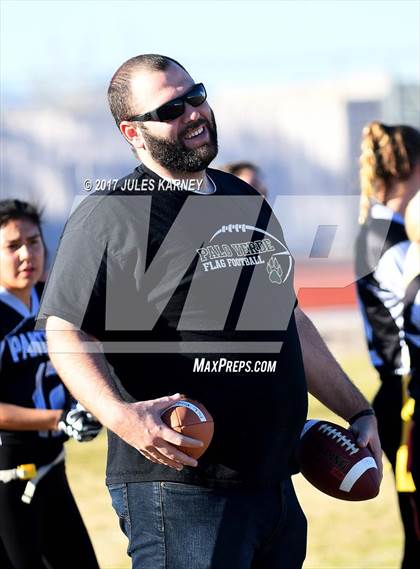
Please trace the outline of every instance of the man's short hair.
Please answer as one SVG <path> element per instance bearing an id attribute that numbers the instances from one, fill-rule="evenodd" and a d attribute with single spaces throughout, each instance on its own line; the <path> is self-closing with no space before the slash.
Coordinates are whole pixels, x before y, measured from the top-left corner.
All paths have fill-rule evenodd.
<path id="1" fill-rule="evenodd" d="M 259 173 L 260 169 L 257 165 L 249 161 L 237 161 L 231 162 L 219 167 L 220 170 L 230 173 L 237 176 L 241 172 L 246 169 L 252 170 L 254 172 Z"/>
<path id="2" fill-rule="evenodd" d="M 169 66 L 174 64 L 180 67 L 186 71 L 184 67 L 178 62 L 170 57 L 157 54 L 142 54 L 129 59 L 119 67 L 111 79 L 108 90 L 108 100 L 111 112 L 118 127 L 122 121 L 129 119 L 135 112 L 132 108 L 131 101 L 132 103 L 131 80 L 135 71 L 142 69 L 153 71 L 165 71 Z"/>

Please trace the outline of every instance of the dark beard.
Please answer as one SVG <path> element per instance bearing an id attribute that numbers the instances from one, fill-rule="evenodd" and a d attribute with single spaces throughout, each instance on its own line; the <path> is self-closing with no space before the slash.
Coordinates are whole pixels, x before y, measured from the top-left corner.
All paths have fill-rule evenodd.
<path id="1" fill-rule="evenodd" d="M 152 158 L 159 164 L 172 173 L 189 172 L 198 172 L 204 170 L 216 156 L 218 151 L 217 136 L 217 130 L 213 112 L 211 112 L 211 122 L 201 118 L 195 122 L 188 125 L 188 130 L 204 125 L 207 127 L 209 134 L 209 142 L 195 149 L 187 149 L 182 140 L 171 141 L 156 137 L 152 135 L 143 127 L 142 132 L 149 152 Z M 181 133 L 179 138 L 181 139 L 184 133 Z"/>

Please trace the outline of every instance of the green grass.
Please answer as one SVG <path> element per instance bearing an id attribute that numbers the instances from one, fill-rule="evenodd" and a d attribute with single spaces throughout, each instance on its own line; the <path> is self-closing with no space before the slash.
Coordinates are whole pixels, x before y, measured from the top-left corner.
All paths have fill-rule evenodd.
<path id="1" fill-rule="evenodd" d="M 309 521 L 308 552 L 305 569 L 396 569 L 399 565 L 402 543 L 402 534 L 390 465 L 385 464 L 384 479 L 380 494 L 375 500 L 357 503 L 335 500 L 318 491 L 299 475 L 293 478 L 300 501 Z M 111 506 L 109 495 L 104 484 L 106 449 L 106 437 L 103 432 L 95 441 L 87 444 L 68 443 L 67 467 L 72 488 L 89 531 L 102 569 L 124 569 L 130 567 L 130 561 L 126 554 L 127 541 L 119 529 L 118 520 Z M 378 386 L 378 382 L 365 354 L 357 354 L 352 358 L 342 359 L 340 363 L 367 397 L 371 399 Z M 309 416 L 341 422 L 319 403 L 311 398 Z"/>
<path id="2" fill-rule="evenodd" d="M 127 540 L 119 528 L 118 519 L 111 505 L 111 500 L 104 481 L 105 477 L 106 451 L 107 444 L 106 435 L 103 431 L 94 441 L 87 443 L 81 443 L 71 442 L 67 443 L 67 470 L 71 487 L 89 532 L 100 564 L 101 569 L 123 569 L 131 567 L 130 561 L 126 553 Z"/>

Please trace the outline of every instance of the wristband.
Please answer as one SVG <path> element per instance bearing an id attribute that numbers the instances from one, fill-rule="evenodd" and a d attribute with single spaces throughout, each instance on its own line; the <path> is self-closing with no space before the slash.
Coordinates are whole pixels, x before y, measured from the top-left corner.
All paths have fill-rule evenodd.
<path id="1" fill-rule="evenodd" d="M 357 413 L 348 420 L 348 423 L 351 425 L 357 420 L 362 417 L 367 416 L 375 416 L 375 410 L 374 412 L 373 408 L 368 408 Z"/>

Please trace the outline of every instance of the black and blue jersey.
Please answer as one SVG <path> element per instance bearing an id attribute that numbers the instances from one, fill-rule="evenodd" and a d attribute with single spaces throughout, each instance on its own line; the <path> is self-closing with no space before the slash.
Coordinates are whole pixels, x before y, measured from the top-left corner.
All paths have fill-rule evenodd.
<path id="1" fill-rule="evenodd" d="M 42 285 L 37 285 L 31 292 L 31 309 L 3 287 L 0 288 L 0 402 L 29 408 L 46 409 L 63 409 L 69 406 L 71 397 L 59 378 L 48 356 L 45 331 L 34 331 L 35 320 L 39 307 L 39 300 L 42 290 Z M 0 428 L 0 468 L 12 467 L 17 465 L 20 461 L 42 463 L 57 455 L 66 437 L 61 432 L 47 431 L 11 431 Z"/>

